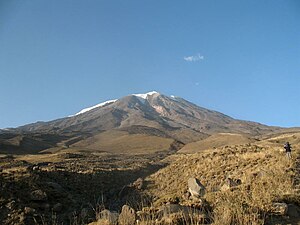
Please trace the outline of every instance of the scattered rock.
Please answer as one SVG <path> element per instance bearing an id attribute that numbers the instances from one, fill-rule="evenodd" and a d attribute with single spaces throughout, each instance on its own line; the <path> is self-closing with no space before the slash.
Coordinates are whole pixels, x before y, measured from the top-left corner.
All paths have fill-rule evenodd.
<path id="1" fill-rule="evenodd" d="M 183 199 L 188 200 L 190 198 L 191 194 L 189 191 L 186 191 L 182 196 Z"/>
<path id="2" fill-rule="evenodd" d="M 40 170 L 40 167 L 37 165 L 36 165 L 32 167 L 32 171 L 35 171 L 36 172 Z"/>
<path id="3" fill-rule="evenodd" d="M 133 188 L 134 187 L 139 190 L 143 189 L 144 185 L 144 180 L 142 178 L 138 178 L 133 184 Z"/>
<path id="4" fill-rule="evenodd" d="M 16 203 L 15 200 L 14 200 L 10 201 L 10 202 L 6 204 L 6 207 L 11 210 L 12 210 L 16 207 Z"/>
<path id="5" fill-rule="evenodd" d="M 34 191 L 33 190 L 30 194 L 30 197 L 32 201 L 43 201 L 47 200 L 47 194 L 43 191 L 39 189 Z"/>
<path id="6" fill-rule="evenodd" d="M 30 207 L 25 207 L 24 209 L 24 213 L 28 215 L 32 215 L 31 214 L 35 213 L 35 209 L 34 209 Z"/>
<path id="7" fill-rule="evenodd" d="M 18 215 L 18 220 L 20 224 L 23 224 L 26 218 L 25 213 L 23 212 Z"/>
<path id="8" fill-rule="evenodd" d="M 130 225 L 135 224 L 136 218 L 136 213 L 134 209 L 127 205 L 124 205 L 122 208 L 121 214 L 119 216 L 119 220 L 118 218 L 119 224 L 120 225 Z"/>
<path id="9" fill-rule="evenodd" d="M 27 166 L 26 169 L 27 171 L 31 173 L 33 172 L 37 172 L 41 169 L 40 168 L 38 165 L 34 164 L 34 165 Z"/>
<path id="10" fill-rule="evenodd" d="M 286 215 L 288 211 L 288 205 L 285 203 L 273 203 L 272 206 L 272 213 L 279 215 Z"/>
<path id="11" fill-rule="evenodd" d="M 188 180 L 188 184 L 189 192 L 191 193 L 192 197 L 203 197 L 205 194 L 205 188 L 200 182 L 197 178 L 189 178 Z"/>
<path id="12" fill-rule="evenodd" d="M 99 215 L 98 221 L 97 222 L 102 221 L 104 221 L 102 222 L 107 221 L 109 225 L 114 225 L 118 223 L 118 219 L 119 215 L 117 212 L 110 212 L 110 211 L 106 209 L 102 211 L 101 211 Z"/>

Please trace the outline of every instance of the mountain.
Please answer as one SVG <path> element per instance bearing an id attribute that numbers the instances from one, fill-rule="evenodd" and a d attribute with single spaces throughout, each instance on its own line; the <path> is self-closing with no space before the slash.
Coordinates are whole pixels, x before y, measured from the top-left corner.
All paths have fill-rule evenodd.
<path id="1" fill-rule="evenodd" d="M 105 151 L 119 153 L 145 153 L 162 150 L 166 151 L 177 150 L 181 148 L 188 143 L 200 141 L 214 134 L 221 133 L 230 133 L 250 136 L 255 137 L 260 135 L 264 135 L 282 130 L 281 128 L 268 126 L 253 122 L 238 120 L 218 112 L 200 107 L 182 98 L 173 96 L 167 96 L 154 91 L 143 94 L 135 94 L 114 100 L 110 100 L 82 110 L 74 115 L 67 117 L 47 122 L 39 122 L 0 132 L 0 152 L 23 153 L 37 153 L 43 151 L 49 151 L 53 152 L 68 149 L 72 149 L 80 151 Z"/>

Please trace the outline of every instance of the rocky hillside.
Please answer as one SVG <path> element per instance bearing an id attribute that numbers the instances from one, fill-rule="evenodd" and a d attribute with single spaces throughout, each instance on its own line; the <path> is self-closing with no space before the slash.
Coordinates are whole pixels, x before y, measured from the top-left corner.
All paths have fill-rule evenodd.
<path id="1" fill-rule="evenodd" d="M 183 225 L 201 224 L 224 225 L 239 224 L 244 225 L 253 224 L 257 225 L 270 224 L 300 224 L 300 185 L 299 170 L 300 166 L 299 153 L 300 133 L 288 133 L 272 136 L 262 140 L 244 144 L 236 144 L 208 149 L 192 154 L 178 154 L 165 151 L 142 155 L 125 155 L 94 152 L 80 152 L 66 151 L 49 154 L 29 155 L 0 155 L 0 223 L 10 225 L 45 224 L 53 225 L 58 224 L 82 225 L 86 224 L 101 225 L 105 224 L 116 225 L 138 225 L 142 224 L 153 225 Z M 289 141 L 293 146 L 292 159 L 288 160 L 281 148 L 285 141 Z"/>
<path id="2" fill-rule="evenodd" d="M 164 162 L 170 165 L 147 177 L 145 181 L 148 185 L 146 191 L 149 195 L 153 196 L 153 205 L 157 207 L 169 203 L 195 207 L 199 204 L 204 207 L 213 214 L 213 224 L 296 224 L 300 224 L 300 188 L 299 184 L 300 178 L 299 173 L 300 163 L 299 159 L 300 135 L 299 133 L 276 135 L 271 138 L 249 144 L 229 145 L 213 149 L 209 149 L 195 154 L 185 154 L 173 155 L 165 159 Z M 294 150 L 293 155 L 293 159 L 287 159 L 282 147 L 286 140 L 292 144 Z M 200 197 L 201 201 L 197 203 L 191 194 L 191 188 L 199 191 L 206 190 Z M 188 183 L 191 178 L 198 180 L 196 187 Z"/>

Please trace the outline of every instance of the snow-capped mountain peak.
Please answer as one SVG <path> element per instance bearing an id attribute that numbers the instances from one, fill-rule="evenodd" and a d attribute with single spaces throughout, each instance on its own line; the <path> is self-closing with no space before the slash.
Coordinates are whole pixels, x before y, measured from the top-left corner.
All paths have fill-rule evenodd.
<path id="1" fill-rule="evenodd" d="M 76 116 L 82 114 L 96 108 L 105 106 L 105 105 L 116 102 L 118 99 L 114 99 L 116 100 L 109 100 L 98 104 L 87 108 L 83 109 L 79 112 L 74 115 Z"/>
<path id="2" fill-rule="evenodd" d="M 85 108 L 71 117 L 47 122 L 42 122 L 26 125 L 18 128 L 23 131 L 36 132 L 58 132 L 74 132 L 74 135 L 80 133 L 84 134 L 89 133 L 95 133 L 106 130 L 121 129 L 132 133 L 147 132 L 152 135 L 161 134 L 169 136 L 174 130 L 174 137 L 179 137 L 179 133 L 184 132 L 182 140 L 198 131 L 201 138 L 203 134 L 219 133 L 223 132 L 236 133 L 244 133 L 256 135 L 272 131 L 273 128 L 249 122 L 238 121 L 221 113 L 203 108 L 181 98 L 176 96 L 167 96 L 154 91 L 143 94 L 128 95 L 118 99 L 106 101 L 91 107 Z"/>
<path id="3" fill-rule="evenodd" d="M 99 107 L 103 107 L 107 105 L 108 104 L 116 102 L 119 99 L 115 99 L 113 100 L 109 100 L 98 104 L 87 108 L 83 109 L 74 115 L 70 115 L 69 117 L 77 116 L 78 115 L 82 114 Z M 131 95 L 135 96 L 139 98 L 143 101 L 145 101 L 148 97 L 149 96 L 156 94 L 160 94 L 159 93 L 155 91 L 152 91 L 147 93 L 141 94 L 133 94 Z"/>
<path id="4" fill-rule="evenodd" d="M 159 94 L 159 93 L 155 91 L 153 91 L 143 94 L 131 94 L 137 97 L 144 98 L 142 99 L 147 99 L 147 97 L 155 94 Z"/>

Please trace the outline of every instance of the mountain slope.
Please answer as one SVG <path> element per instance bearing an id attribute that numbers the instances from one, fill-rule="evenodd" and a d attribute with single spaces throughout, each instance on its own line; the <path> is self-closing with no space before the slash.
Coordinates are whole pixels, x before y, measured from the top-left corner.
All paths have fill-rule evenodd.
<path id="1" fill-rule="evenodd" d="M 115 100 L 110 100 L 82 110 L 75 115 L 47 122 L 40 122 L 27 125 L 7 131 L 7 132 L 26 136 L 30 135 L 33 140 L 43 141 L 48 145 L 53 147 L 58 146 L 68 147 L 73 146 L 79 141 L 82 148 L 89 147 L 90 139 L 95 141 L 92 149 L 95 150 L 94 146 L 105 146 L 106 139 L 101 139 L 101 145 L 97 138 L 92 139 L 103 132 L 116 130 L 126 132 L 130 135 L 135 135 L 142 134 L 151 137 L 159 137 L 185 144 L 201 140 L 217 133 L 231 133 L 246 134 L 250 136 L 255 136 L 274 132 L 282 129 L 275 127 L 271 127 L 257 123 L 246 121 L 237 120 L 218 112 L 200 107 L 181 98 L 173 96 L 169 97 L 156 92 L 150 92 L 145 94 L 137 94 L 131 95 Z M 40 138 L 41 133 L 45 136 L 50 135 L 57 137 L 50 140 Z M 41 145 L 35 151 L 47 149 L 47 146 Z M 126 145 L 128 149 L 132 145 Z M 126 148 L 126 152 L 131 151 Z M 109 151 L 108 146 L 105 150 Z"/>
<path id="2" fill-rule="evenodd" d="M 74 132 L 78 131 L 83 132 L 97 132 L 100 130 L 105 130 L 128 127 L 135 125 L 145 126 L 167 130 L 174 130 L 182 128 L 188 128 L 200 132 L 209 134 L 219 132 L 226 132 L 247 133 L 252 135 L 266 133 L 278 129 L 278 128 L 266 126 L 261 124 L 252 122 L 237 120 L 218 112 L 206 109 L 193 104 L 181 98 L 164 96 L 156 92 L 151 92 L 146 94 L 132 95 L 116 100 L 108 101 L 104 104 L 98 104 L 98 107 L 92 107 L 83 110 L 73 116 L 48 122 L 42 122 L 23 126 L 18 128 L 20 131 L 36 131 L 41 132 L 45 131 Z"/>

